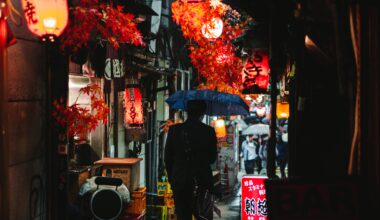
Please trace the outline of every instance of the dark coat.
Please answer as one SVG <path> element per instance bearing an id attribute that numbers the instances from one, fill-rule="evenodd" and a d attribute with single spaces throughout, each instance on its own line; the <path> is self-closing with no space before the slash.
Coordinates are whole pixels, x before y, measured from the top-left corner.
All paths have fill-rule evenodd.
<path id="1" fill-rule="evenodd" d="M 165 148 L 165 163 L 169 181 L 174 191 L 181 190 L 193 182 L 193 172 L 196 176 L 200 185 L 206 188 L 212 189 L 213 183 L 211 164 L 215 162 L 217 154 L 217 141 L 214 128 L 203 123 L 198 120 L 189 119 L 184 123 L 171 126 L 169 130 Z M 187 131 L 189 143 L 193 158 L 189 160 L 185 153 L 185 145 L 183 131 Z"/>

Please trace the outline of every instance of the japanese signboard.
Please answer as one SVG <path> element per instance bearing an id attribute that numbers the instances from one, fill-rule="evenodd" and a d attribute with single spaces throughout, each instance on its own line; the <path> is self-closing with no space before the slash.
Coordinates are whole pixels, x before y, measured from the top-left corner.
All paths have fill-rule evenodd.
<path id="1" fill-rule="evenodd" d="M 241 185 L 242 187 L 242 195 L 241 200 L 242 204 L 241 205 L 242 220 L 267 220 L 268 211 L 267 208 L 266 192 L 265 188 L 264 181 L 267 177 L 257 176 L 243 176 Z"/>
<path id="2" fill-rule="evenodd" d="M 352 178 L 294 178 L 285 180 L 273 179 L 269 179 L 265 181 L 268 203 L 268 215 L 269 219 L 274 220 L 278 219 L 285 220 L 302 220 L 306 219 L 321 220 L 334 220 L 338 219 L 353 220 L 364 219 L 359 214 L 359 204 L 365 201 L 359 191 L 360 184 L 358 179 Z"/>
<path id="3" fill-rule="evenodd" d="M 269 77 L 270 68 L 269 70 L 268 51 L 266 50 L 256 50 L 253 54 L 248 60 L 242 72 L 242 81 L 243 87 L 242 94 L 249 94 L 268 93 Z"/>

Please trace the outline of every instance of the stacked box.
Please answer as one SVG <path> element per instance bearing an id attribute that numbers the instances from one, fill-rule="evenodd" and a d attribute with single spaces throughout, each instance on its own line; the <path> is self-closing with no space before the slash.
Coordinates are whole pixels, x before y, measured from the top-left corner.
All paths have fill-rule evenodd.
<path id="1" fill-rule="evenodd" d="M 164 202 L 165 206 L 167 206 L 169 208 L 174 208 L 174 200 L 173 193 L 165 193 L 164 198 Z"/>
<path id="2" fill-rule="evenodd" d="M 131 200 L 128 204 L 127 211 L 127 213 L 132 214 L 141 214 L 145 212 L 146 206 L 146 187 L 142 187 L 132 192 L 131 196 Z"/>
<path id="3" fill-rule="evenodd" d="M 153 206 L 147 206 L 149 207 L 148 210 L 150 210 L 148 214 L 152 218 L 162 220 L 167 220 L 168 216 L 168 210 L 166 206 L 161 206 L 155 205 Z"/>
<path id="4" fill-rule="evenodd" d="M 175 208 L 168 208 L 167 210 L 168 214 L 167 212 L 168 220 L 177 220 L 177 218 L 175 212 Z"/>

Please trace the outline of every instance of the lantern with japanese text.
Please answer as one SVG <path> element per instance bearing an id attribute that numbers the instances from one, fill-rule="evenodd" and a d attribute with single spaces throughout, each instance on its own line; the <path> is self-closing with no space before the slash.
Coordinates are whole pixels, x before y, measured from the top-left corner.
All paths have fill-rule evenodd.
<path id="1" fill-rule="evenodd" d="M 242 80 L 243 88 L 242 93 L 244 94 L 263 93 L 267 93 L 269 82 L 269 71 L 270 73 L 268 58 L 268 50 L 256 50 L 253 54 L 248 60 L 242 73 Z"/>
<path id="2" fill-rule="evenodd" d="M 289 103 L 287 102 L 277 102 L 276 109 L 276 114 L 277 118 L 282 119 L 290 118 L 289 117 Z"/>
<path id="3" fill-rule="evenodd" d="M 22 0 L 22 7 L 25 17 L 26 23 L 30 31 L 42 39 L 42 41 L 50 40 L 51 42 L 55 42 L 55 38 L 59 37 L 64 30 L 67 25 L 68 21 L 68 4 L 66 0 Z"/>
<path id="4" fill-rule="evenodd" d="M 126 86 L 125 93 L 125 113 L 124 120 L 126 127 L 133 128 L 139 127 L 143 127 L 144 120 L 143 113 L 143 108 L 142 95 L 139 86 L 136 84 L 129 84 Z"/>

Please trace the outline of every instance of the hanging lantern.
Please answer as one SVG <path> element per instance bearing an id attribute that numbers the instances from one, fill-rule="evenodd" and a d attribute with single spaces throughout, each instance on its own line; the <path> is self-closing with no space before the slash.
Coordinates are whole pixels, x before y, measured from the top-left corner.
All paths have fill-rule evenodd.
<path id="1" fill-rule="evenodd" d="M 289 118 L 289 103 L 287 102 L 277 102 L 276 109 L 276 114 L 277 118 L 282 119 Z"/>
<path id="2" fill-rule="evenodd" d="M 143 110 L 142 95 L 139 87 L 135 84 L 130 84 L 132 85 L 127 85 L 127 87 L 125 90 L 125 123 L 127 127 L 143 127 L 144 119 L 143 114 Z"/>
<path id="3" fill-rule="evenodd" d="M 219 119 L 215 121 L 215 127 L 216 137 L 218 138 L 222 138 L 226 137 L 226 132 L 225 121 L 223 119 Z"/>
<path id="4" fill-rule="evenodd" d="M 26 23 L 28 27 L 31 32 L 39 37 L 44 41 L 49 40 L 54 43 L 56 37 L 59 37 L 67 25 L 68 21 L 68 5 L 66 0 L 22 0 L 22 7 L 25 17 Z"/>
<path id="5" fill-rule="evenodd" d="M 242 80 L 243 88 L 242 93 L 244 94 L 263 93 L 267 93 L 269 82 L 269 72 L 268 51 L 266 50 L 256 50 L 251 58 L 247 62 L 243 71 L 242 72 Z"/>
<path id="6" fill-rule="evenodd" d="M 262 117 L 265 115 L 266 111 L 266 110 L 265 106 L 257 106 L 256 108 L 256 112 L 257 116 Z"/>
<path id="7" fill-rule="evenodd" d="M 210 40 L 214 40 L 220 36 L 222 34 L 223 30 L 223 22 L 221 18 L 215 17 L 208 22 L 203 25 L 201 30 L 204 37 Z"/>

